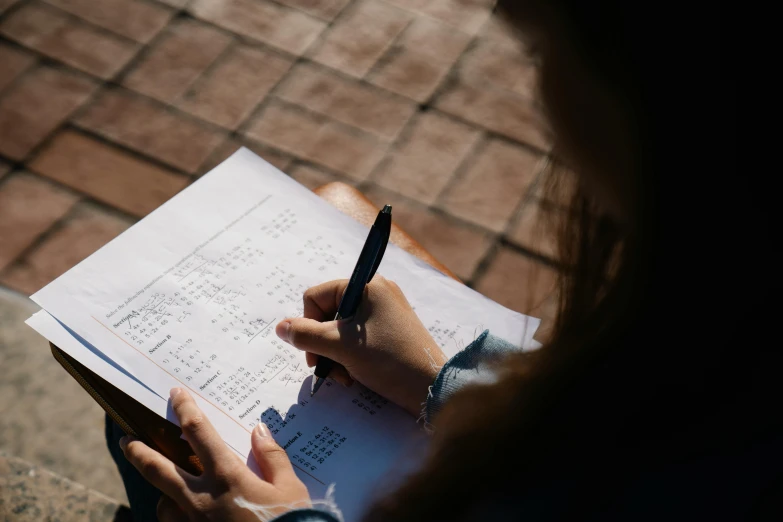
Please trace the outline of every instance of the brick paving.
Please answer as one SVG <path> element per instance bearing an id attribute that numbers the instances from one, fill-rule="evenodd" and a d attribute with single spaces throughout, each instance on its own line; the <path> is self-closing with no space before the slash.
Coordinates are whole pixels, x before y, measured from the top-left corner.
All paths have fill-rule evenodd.
<path id="1" fill-rule="evenodd" d="M 379 205 L 392 202 L 397 222 L 472 287 L 514 309 L 551 314 L 552 239 L 538 232 L 534 218 L 561 210 L 537 199 L 538 166 L 549 141 L 534 97 L 535 72 L 506 29 L 491 14 L 490 0 L 0 0 L 0 285 L 30 295 L 131 225 L 242 146 L 247 146 L 309 188 L 337 179 L 355 185 Z"/>

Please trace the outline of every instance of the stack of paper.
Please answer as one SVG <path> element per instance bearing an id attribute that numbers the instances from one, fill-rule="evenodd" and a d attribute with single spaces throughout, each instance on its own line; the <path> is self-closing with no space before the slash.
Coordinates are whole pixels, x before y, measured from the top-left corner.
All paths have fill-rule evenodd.
<path id="1" fill-rule="evenodd" d="M 356 518 L 376 493 L 407 468 L 417 465 L 414 458 L 428 438 L 414 418 L 362 386 L 325 385 L 313 399 L 309 395 L 311 371 L 305 364 L 304 354 L 277 339 L 273 326 L 284 317 L 302 315 L 302 293 L 310 286 L 350 275 L 367 235 L 367 228 L 346 216 L 248 150 L 242 150 L 74 268 L 31 297 L 44 309 L 29 319 L 28 324 L 74 358 L 158 414 L 167 417 L 167 398 L 171 387 L 186 386 L 231 448 L 245 459 L 250 453 L 250 431 L 262 419 L 289 453 L 294 466 L 314 498 L 324 495 L 327 486 L 335 482 L 337 500 L 348 521 Z M 540 321 L 509 311 L 390 244 L 378 272 L 398 283 L 420 317 L 448 356 L 455 354 L 484 329 L 528 349 L 535 346 L 532 337 Z"/>

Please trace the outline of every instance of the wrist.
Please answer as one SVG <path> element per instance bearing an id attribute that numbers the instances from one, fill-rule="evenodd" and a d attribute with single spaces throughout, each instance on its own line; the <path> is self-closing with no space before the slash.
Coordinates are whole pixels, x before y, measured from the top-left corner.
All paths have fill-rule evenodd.
<path id="1" fill-rule="evenodd" d="M 418 374 L 408 387 L 411 392 L 407 403 L 402 407 L 413 416 L 417 418 L 421 417 L 429 395 L 431 387 L 434 383 L 439 374 L 441 369 L 445 363 L 446 359 L 439 346 L 430 338 L 428 343 L 425 344 L 422 351 L 424 356 L 419 365 L 419 369 Z"/>

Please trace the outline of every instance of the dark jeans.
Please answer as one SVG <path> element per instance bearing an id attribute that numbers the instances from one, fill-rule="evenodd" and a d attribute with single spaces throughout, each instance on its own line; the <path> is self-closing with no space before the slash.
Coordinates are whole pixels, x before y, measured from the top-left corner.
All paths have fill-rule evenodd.
<path id="1" fill-rule="evenodd" d="M 156 508 L 161 494 L 159 490 L 147 482 L 135 468 L 128 462 L 119 446 L 119 439 L 125 435 L 123 431 L 107 414 L 105 420 L 105 436 L 110 453 L 117 466 L 123 481 L 129 502 L 134 522 L 157 522 Z"/>

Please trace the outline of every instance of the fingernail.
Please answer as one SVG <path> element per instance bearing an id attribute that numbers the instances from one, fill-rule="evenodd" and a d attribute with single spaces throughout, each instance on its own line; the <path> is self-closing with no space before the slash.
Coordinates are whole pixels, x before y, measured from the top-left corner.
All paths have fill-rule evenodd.
<path id="1" fill-rule="evenodd" d="M 257 437 L 266 438 L 270 436 L 270 433 L 268 427 L 262 422 L 260 422 L 256 427 L 255 429 Z"/>
<path id="2" fill-rule="evenodd" d="M 290 343 L 290 336 L 291 322 L 286 320 L 278 324 L 276 328 L 276 333 L 284 342 Z"/>
<path id="3" fill-rule="evenodd" d="M 124 436 L 119 440 L 119 445 L 124 452 L 126 448 L 129 443 L 132 439 L 128 435 Z"/>
<path id="4" fill-rule="evenodd" d="M 182 391 L 181 388 L 172 388 L 170 391 L 170 398 L 173 399 Z"/>

